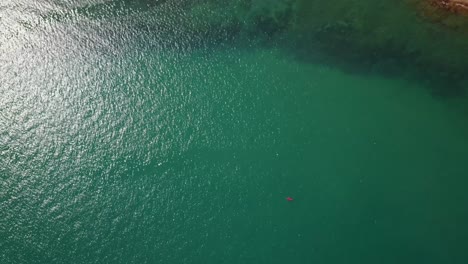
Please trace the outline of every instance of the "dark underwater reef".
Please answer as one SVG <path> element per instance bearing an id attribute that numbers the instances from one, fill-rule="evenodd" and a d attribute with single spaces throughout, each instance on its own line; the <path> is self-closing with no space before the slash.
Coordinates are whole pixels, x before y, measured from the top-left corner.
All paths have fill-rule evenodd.
<path id="1" fill-rule="evenodd" d="M 275 1 L 259 0 L 240 0 L 238 1 L 202 1 L 204 5 L 211 5 L 212 10 L 222 9 L 228 19 L 212 22 L 219 26 L 224 26 L 229 21 L 240 28 L 239 32 L 246 35 L 260 37 L 266 45 L 270 44 L 282 47 L 299 60 L 306 62 L 320 62 L 340 67 L 344 70 L 366 74 L 381 74 L 397 77 L 402 77 L 422 83 L 435 94 L 443 96 L 463 95 L 468 85 L 468 77 L 465 73 L 468 65 L 468 21 L 465 15 L 440 8 L 429 1 L 417 0 L 383 1 L 379 0 L 336 0 L 330 1 L 308 0 L 279 0 Z"/>

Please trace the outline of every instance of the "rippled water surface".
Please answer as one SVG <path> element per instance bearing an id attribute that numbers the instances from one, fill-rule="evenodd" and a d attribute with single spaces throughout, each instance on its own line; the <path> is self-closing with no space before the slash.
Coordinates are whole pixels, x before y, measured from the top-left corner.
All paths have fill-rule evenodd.
<path id="1" fill-rule="evenodd" d="M 369 56 L 343 56 L 334 37 L 320 33 L 313 40 L 306 37 L 303 20 L 294 18 L 302 27 L 288 27 L 292 20 L 282 17 L 290 1 L 238 1 L 239 6 L 222 8 L 209 1 L 97 1 L 8 0 L 0 2 L 0 263 L 466 263 L 468 239 L 468 191 L 468 114 L 465 96 L 459 91 L 465 83 L 456 70 L 438 71 L 447 62 L 432 58 L 419 60 L 433 63 L 426 70 L 407 75 L 393 69 L 412 60 L 396 58 L 393 51 L 376 61 Z M 249 16 L 272 5 L 282 10 L 254 17 L 238 21 L 231 17 L 248 4 Z M 352 49 L 362 52 L 362 42 Z M 431 80 L 437 70 L 442 77 Z M 337 6 L 351 2 L 339 0 Z"/>

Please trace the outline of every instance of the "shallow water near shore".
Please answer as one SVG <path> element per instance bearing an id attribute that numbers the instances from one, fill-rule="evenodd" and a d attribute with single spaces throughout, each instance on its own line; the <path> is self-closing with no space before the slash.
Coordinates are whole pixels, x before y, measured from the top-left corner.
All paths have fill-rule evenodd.
<path id="1" fill-rule="evenodd" d="M 350 59 L 344 67 L 328 54 L 321 57 L 314 54 L 301 59 L 285 45 L 281 35 L 252 37 L 250 33 L 232 35 L 216 31 L 201 32 L 181 25 L 195 18 L 185 14 L 182 8 L 168 1 L 152 6 L 147 13 L 145 4 L 126 6 L 121 0 L 116 10 L 104 4 L 85 9 L 47 6 L 43 0 L 40 11 L 27 13 L 26 22 L 5 14 L 0 50 L 0 263 L 466 263 L 468 236 L 468 195 L 466 191 L 468 163 L 468 114 L 465 96 L 437 96 L 424 80 L 372 71 Z M 5 10 L 17 10 L 10 1 Z M 349 71 L 353 62 L 358 70 Z"/>

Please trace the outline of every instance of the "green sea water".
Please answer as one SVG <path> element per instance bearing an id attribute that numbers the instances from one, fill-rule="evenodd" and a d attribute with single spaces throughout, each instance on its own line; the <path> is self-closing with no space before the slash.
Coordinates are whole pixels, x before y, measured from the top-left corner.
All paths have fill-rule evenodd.
<path id="1" fill-rule="evenodd" d="M 346 61 L 346 67 L 337 64 L 338 58 L 314 60 L 321 51 L 302 59 L 283 43 L 290 33 L 273 37 L 248 33 L 235 34 L 214 28 L 171 1 L 82 1 L 80 5 L 72 2 L 38 1 L 34 4 L 20 0 L 0 3 L 0 216 L 0 263 L 341 263 L 466 263 L 468 259 L 468 111 L 465 96 L 440 96 L 423 80 L 369 72 L 354 60 Z M 215 17 L 220 13 L 203 8 L 204 15 Z M 202 24 L 208 31 L 186 26 Z"/>

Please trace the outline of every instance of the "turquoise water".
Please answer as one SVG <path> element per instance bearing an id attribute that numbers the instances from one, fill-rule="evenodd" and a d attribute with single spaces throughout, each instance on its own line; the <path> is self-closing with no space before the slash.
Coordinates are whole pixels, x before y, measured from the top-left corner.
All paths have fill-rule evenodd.
<path id="1" fill-rule="evenodd" d="M 337 58 L 314 62 L 314 55 L 302 60 L 291 54 L 280 34 L 278 43 L 260 34 L 235 34 L 206 25 L 174 2 L 117 1 L 89 6 L 69 3 L 8 1 L 1 7 L 0 71 L 0 263 L 466 263 L 468 239 L 468 195 L 466 191 L 468 160 L 468 120 L 465 96 L 440 97 L 424 81 L 365 71 L 362 65 L 356 64 L 357 72 L 346 70 L 354 60 L 348 61 L 345 68 L 336 64 Z M 217 12 L 202 8 L 206 15 L 217 16 Z"/>

